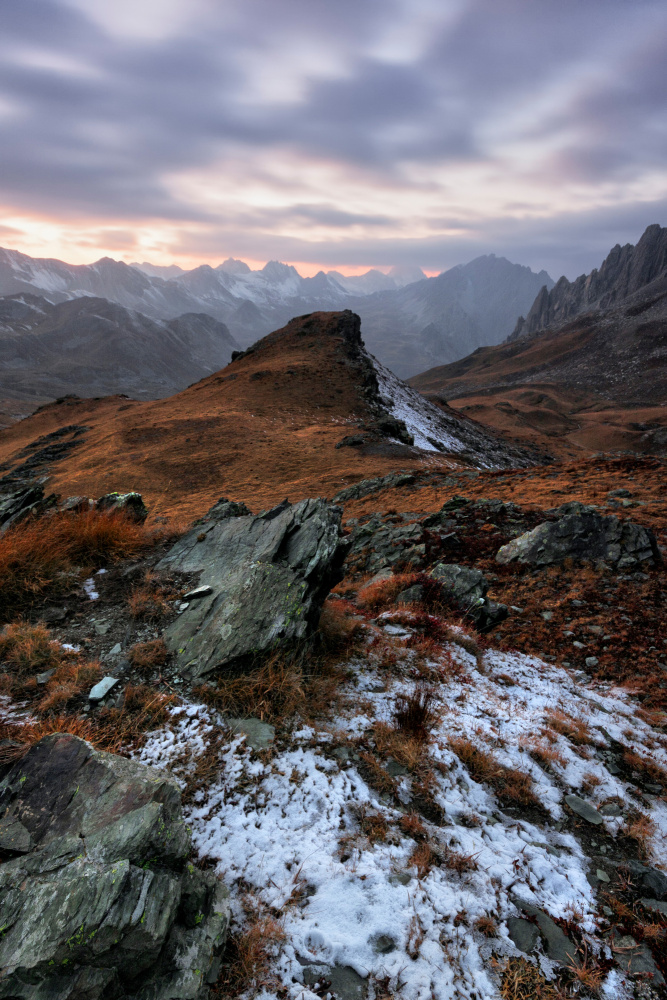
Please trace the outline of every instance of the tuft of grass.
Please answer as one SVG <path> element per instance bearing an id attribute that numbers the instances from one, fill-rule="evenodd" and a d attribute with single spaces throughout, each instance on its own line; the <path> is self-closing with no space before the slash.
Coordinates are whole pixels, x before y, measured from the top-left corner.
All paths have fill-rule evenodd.
<path id="1" fill-rule="evenodd" d="M 399 594 L 411 586 L 415 579 L 415 574 L 396 574 L 389 578 L 366 584 L 358 591 L 357 600 L 358 605 L 367 610 L 376 612 L 394 605 Z"/>
<path id="2" fill-rule="evenodd" d="M 32 711 L 41 716 L 62 712 L 72 707 L 71 703 L 85 694 L 101 675 L 100 665 L 95 661 L 85 661 L 80 654 L 64 650 L 61 645 L 51 639 L 48 629 L 41 623 L 34 625 L 20 620 L 7 626 L 0 635 L 0 659 L 4 661 L 5 670 L 0 675 L 0 690 L 14 697 L 19 697 L 30 702 Z M 54 671 L 45 686 L 38 685 L 35 675 L 47 671 Z"/>
<path id="3" fill-rule="evenodd" d="M 162 639 L 153 640 L 136 644 L 129 649 L 127 655 L 129 661 L 133 667 L 143 674 L 149 674 L 154 670 L 165 665 L 169 656 L 169 653 L 165 644 Z"/>
<path id="4" fill-rule="evenodd" d="M 317 633 L 320 647 L 325 654 L 336 656 L 349 655 L 361 635 L 361 623 L 354 618 L 356 608 L 349 601 L 330 596 L 324 604 L 320 617 Z"/>
<path id="5" fill-rule="evenodd" d="M 487 914 L 479 917 L 477 919 L 474 923 L 474 929 L 481 933 L 484 937 L 493 937 L 497 935 L 498 929 L 497 924 L 493 917 Z"/>
<path id="6" fill-rule="evenodd" d="M 663 786 L 663 788 L 667 788 L 667 771 L 663 767 L 650 757 L 644 757 L 634 750 L 629 749 L 624 752 L 623 757 L 626 764 L 633 770 L 639 773 L 644 780 L 648 779 L 652 782 Z"/>
<path id="7" fill-rule="evenodd" d="M 438 859 L 430 844 L 425 839 L 416 845 L 409 859 L 409 864 L 413 865 L 417 870 L 417 877 L 420 879 L 425 878 L 431 871 Z"/>
<path id="8" fill-rule="evenodd" d="M 587 724 L 584 720 L 573 717 L 559 709 L 555 709 L 546 713 L 546 717 L 550 728 L 561 735 L 565 736 L 570 742 L 577 746 L 582 746 L 589 745 L 595 742 L 594 738 Z"/>
<path id="9" fill-rule="evenodd" d="M 371 845 L 385 842 L 389 834 L 389 825 L 384 815 L 372 809 L 369 809 L 364 803 L 357 807 L 355 811 L 361 833 L 365 836 Z"/>
<path id="10" fill-rule="evenodd" d="M 282 924 L 248 895 L 242 901 L 246 916 L 244 928 L 230 934 L 226 947 L 225 962 L 217 982 L 211 989 L 212 996 L 224 1000 L 235 1000 L 251 992 L 253 996 L 266 990 L 272 991 L 280 986 L 279 980 L 270 972 L 272 962 L 286 937 Z"/>
<path id="11" fill-rule="evenodd" d="M 309 672 L 296 660 L 275 653 L 263 664 L 248 672 L 234 676 L 221 677 L 213 684 L 203 685 L 195 690 L 195 694 L 207 703 L 220 709 L 231 716 L 242 717 L 252 716 L 271 723 L 285 725 L 297 716 L 306 719 L 323 717 L 337 703 L 342 676 L 341 670 L 325 662 L 311 661 Z"/>
<path id="12" fill-rule="evenodd" d="M 550 770 L 555 763 L 564 768 L 567 762 L 562 753 L 554 747 L 546 745 L 535 739 L 536 740 L 523 740 L 522 744 L 530 757 L 546 770 Z"/>
<path id="13" fill-rule="evenodd" d="M 533 791 L 531 779 L 527 774 L 516 769 L 509 768 L 499 763 L 492 754 L 477 747 L 464 737 L 453 737 L 448 740 L 450 747 L 475 781 L 488 784 L 493 788 L 501 804 L 510 806 L 539 804 Z"/>
<path id="14" fill-rule="evenodd" d="M 172 610 L 167 600 L 176 595 L 168 585 L 163 583 L 151 573 L 147 573 L 144 582 L 133 589 L 128 599 L 128 606 L 131 616 L 135 619 L 150 622 L 156 622 L 165 617 Z"/>
<path id="15" fill-rule="evenodd" d="M 428 741 L 431 729 L 436 719 L 436 714 L 433 707 L 435 694 L 432 688 L 418 685 L 410 695 L 402 694 L 396 697 L 394 712 L 394 718 L 398 729 L 412 737 L 416 740 L 423 743 Z"/>
<path id="16" fill-rule="evenodd" d="M 0 658 L 14 677 L 19 678 L 57 668 L 62 662 L 64 652 L 59 644 L 51 639 L 48 629 L 41 623 L 33 624 L 20 620 L 6 626 L 0 634 Z"/>
<path id="17" fill-rule="evenodd" d="M 120 512 L 103 512 L 92 509 L 77 513 L 57 513 L 37 519 L 28 519 L 9 529 L 0 537 L 0 591 L 3 596 L 3 607 L 6 620 L 32 605 L 46 594 L 60 592 L 70 586 L 73 578 L 77 578 L 102 564 L 135 554 L 154 544 L 155 536 L 147 529 Z"/>
<path id="18" fill-rule="evenodd" d="M 114 753 L 118 753 L 121 748 L 121 740 L 117 731 L 112 726 L 94 725 L 91 720 L 72 714 L 50 715 L 37 721 L 27 721 L 19 723 L 7 722 L 0 722 L 0 763 L 10 763 L 23 758 L 30 748 L 46 736 L 55 733 L 68 733 L 85 740 L 98 750 Z"/>
<path id="19" fill-rule="evenodd" d="M 555 986 L 547 981 L 537 966 L 520 957 L 509 958 L 503 972 L 500 993 L 503 1000 L 562 1000 L 563 995 Z"/>
<path id="20" fill-rule="evenodd" d="M 623 828 L 623 833 L 635 841 L 640 857 L 647 859 L 650 855 L 650 841 L 656 830 L 654 821 L 647 815 L 643 813 L 638 813 L 634 818 L 630 818 Z"/>

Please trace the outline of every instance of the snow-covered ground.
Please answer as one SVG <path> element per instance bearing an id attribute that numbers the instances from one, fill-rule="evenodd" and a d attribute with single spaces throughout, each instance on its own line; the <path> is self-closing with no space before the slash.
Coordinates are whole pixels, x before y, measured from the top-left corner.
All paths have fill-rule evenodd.
<path id="1" fill-rule="evenodd" d="M 411 858 L 418 844 L 398 824 L 413 809 L 411 773 L 398 767 L 398 800 L 378 793 L 363 776 L 356 740 L 365 734 L 372 746 L 372 726 L 379 721 L 392 725 L 396 696 L 414 690 L 410 669 L 416 653 L 405 646 L 410 627 L 397 628 L 386 614 L 367 628 L 368 653 L 352 662 L 346 709 L 321 729 L 299 728 L 268 753 L 254 753 L 242 737 L 230 735 L 221 752 L 219 777 L 187 809 L 198 854 L 214 860 L 233 897 L 237 920 L 243 921 L 242 897 L 249 892 L 280 917 L 286 938 L 275 957 L 274 972 L 290 997 L 316 1000 L 305 982 L 343 967 L 365 980 L 386 980 L 391 994 L 409 1000 L 499 998 L 499 967 L 507 956 L 520 954 L 509 937 L 507 919 L 519 914 L 514 898 L 532 903 L 555 918 L 575 919 L 593 954 L 605 947 L 596 933 L 597 901 L 587 877 L 592 864 L 565 825 L 564 795 L 574 792 L 593 804 L 628 802 L 629 785 L 607 769 L 603 752 L 612 739 L 667 767 L 667 754 L 655 731 L 638 716 L 638 709 L 624 691 L 576 680 L 572 674 L 526 655 L 486 651 L 481 662 L 454 641 L 426 665 L 433 676 L 442 670 L 428 752 L 434 775 L 433 798 L 444 818 L 437 825 L 421 820 L 439 862 L 422 875 Z M 175 710 L 171 725 L 152 734 L 138 756 L 146 763 L 170 768 L 182 779 L 205 749 L 220 721 L 204 705 L 186 703 Z M 529 774 L 542 811 L 502 808 L 490 786 L 476 782 L 450 747 L 461 736 L 494 757 L 499 764 Z M 656 826 L 650 840 L 653 864 L 667 864 L 667 809 L 657 797 L 641 804 Z M 576 745 L 548 725 L 554 710 L 586 723 L 594 742 Z M 373 843 L 363 834 L 363 818 L 378 816 L 386 823 L 387 837 Z M 623 997 L 622 975 L 616 970 L 607 975 L 605 996 Z M 528 752 L 545 745 L 555 758 L 547 771 Z M 613 837 L 624 823 L 623 816 L 604 815 L 602 828 Z M 397 657 L 389 668 L 377 653 L 378 640 Z M 461 873 L 445 859 L 449 856 L 469 858 Z M 488 938 L 480 931 L 488 917 L 496 928 Z M 544 955 L 537 960 L 548 975 L 553 967 Z M 264 1000 L 276 995 L 265 989 Z"/>

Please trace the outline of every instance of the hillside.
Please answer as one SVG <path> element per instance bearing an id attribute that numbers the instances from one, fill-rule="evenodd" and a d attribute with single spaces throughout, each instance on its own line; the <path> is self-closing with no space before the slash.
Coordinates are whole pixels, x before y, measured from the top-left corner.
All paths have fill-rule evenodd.
<path id="1" fill-rule="evenodd" d="M 103 299 L 86 296 L 53 305 L 40 296 L 24 294 L 0 298 L 0 397 L 15 400 L 18 405 L 42 403 L 67 394 L 95 396 L 123 393 L 146 399 L 168 395 L 226 364 L 239 346 L 223 324 L 204 314 L 185 314 L 169 321 L 159 322 Z"/>
<path id="2" fill-rule="evenodd" d="M 660 276 L 625 298 L 620 306 L 590 311 L 556 329 L 548 329 L 492 347 L 483 348 L 450 365 L 433 368 L 409 380 L 411 385 L 427 396 L 443 396 L 451 406 L 490 427 L 551 449 L 555 453 L 570 457 L 582 452 L 622 450 L 663 454 L 667 437 L 667 278 Z"/>
<path id="3" fill-rule="evenodd" d="M 142 491 L 153 509 L 170 516 L 197 516 L 223 493 L 250 496 L 255 504 L 268 506 L 284 498 L 335 493 L 350 482 L 391 471 L 398 461 L 405 468 L 470 466 L 496 468 L 530 465 L 532 455 L 495 436 L 466 418 L 427 403 L 366 354 L 360 337 L 358 316 L 348 312 L 303 316 L 265 338 L 222 370 L 170 398 L 145 403 L 117 397 L 60 400 L 0 433 L 0 464 L 12 471 L 49 440 L 66 447 L 62 459 L 48 450 L 45 462 L 52 471 L 51 488 L 64 494 L 100 495 L 108 488 Z M 66 428 L 85 428 L 73 439 Z"/>

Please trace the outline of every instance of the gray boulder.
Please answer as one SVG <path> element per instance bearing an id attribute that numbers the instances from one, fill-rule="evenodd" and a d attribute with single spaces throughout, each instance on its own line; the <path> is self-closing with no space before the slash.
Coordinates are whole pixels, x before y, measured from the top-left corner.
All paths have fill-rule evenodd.
<path id="1" fill-rule="evenodd" d="M 514 561 L 542 566 L 560 563 L 569 558 L 588 561 L 602 561 L 619 570 L 634 570 L 650 560 L 658 564 L 661 560 L 656 540 L 652 532 L 638 524 L 621 520 L 614 516 L 603 516 L 593 510 L 582 505 L 583 509 L 570 511 L 556 521 L 544 522 L 498 549 L 496 559 L 499 563 L 506 564 Z"/>
<path id="2" fill-rule="evenodd" d="M 175 654 L 177 667 L 184 676 L 196 681 L 216 668 L 247 663 L 255 656 L 305 639 L 316 627 L 323 602 L 330 589 L 342 578 L 342 564 L 346 549 L 340 530 L 341 510 L 321 500 L 308 499 L 291 506 L 287 501 L 262 515 L 238 515 L 219 504 L 169 551 L 157 565 L 158 570 L 199 574 L 199 584 L 211 587 L 210 592 L 188 606 L 163 635 L 164 641 Z"/>
<path id="3" fill-rule="evenodd" d="M 486 631 L 501 623 L 508 617 L 508 610 L 506 605 L 491 601 L 487 596 L 489 585 L 481 571 L 456 564 L 447 564 L 439 563 L 432 569 L 431 575 L 442 583 L 454 601 L 469 617 L 480 631 Z"/>
<path id="4" fill-rule="evenodd" d="M 404 566 L 416 570 L 423 566 L 426 558 L 426 548 L 423 541 L 424 533 L 422 525 L 418 522 L 400 524 L 384 523 L 380 515 L 373 515 L 365 524 L 356 526 L 350 536 L 350 547 L 347 559 L 348 568 L 354 572 L 376 574 L 381 571 L 400 566 Z"/>
<path id="5" fill-rule="evenodd" d="M 0 534 L 30 515 L 40 515 L 55 506 L 57 499 L 54 493 L 45 498 L 43 487 L 36 483 L 28 486 L 24 485 L 10 492 L 0 495 Z"/>
<path id="6" fill-rule="evenodd" d="M 121 511 L 125 513 L 130 517 L 140 523 L 146 520 L 148 515 L 148 511 L 144 504 L 141 494 L 137 492 L 131 492 L 124 494 L 114 492 L 103 496 L 97 500 L 95 505 L 97 510 L 116 511 Z"/>
<path id="7" fill-rule="evenodd" d="M 94 749 L 75 736 L 57 733 L 44 738 L 4 773 L 0 786 L 0 827 L 5 829 L 0 877 L 0 998 L 115 1000 L 206 1000 L 209 984 L 217 977 L 230 917 L 226 890 L 211 873 L 202 872 L 186 861 L 190 848 L 189 836 L 183 821 L 178 787 L 161 771 Z"/>

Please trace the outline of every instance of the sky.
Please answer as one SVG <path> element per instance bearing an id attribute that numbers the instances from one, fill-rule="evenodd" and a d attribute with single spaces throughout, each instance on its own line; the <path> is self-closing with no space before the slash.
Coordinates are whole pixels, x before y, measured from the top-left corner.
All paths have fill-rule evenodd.
<path id="1" fill-rule="evenodd" d="M 102 256 L 190 267 L 238 256 L 256 267 L 273 258 L 296 264 L 304 275 L 335 267 L 347 273 L 411 263 L 432 274 L 487 252 L 571 278 L 598 265 L 614 243 L 636 243 L 647 224 L 667 222 L 667 2 L 661 0 L 214 0 L 0 0 L 0 246 L 85 264 Z"/>

